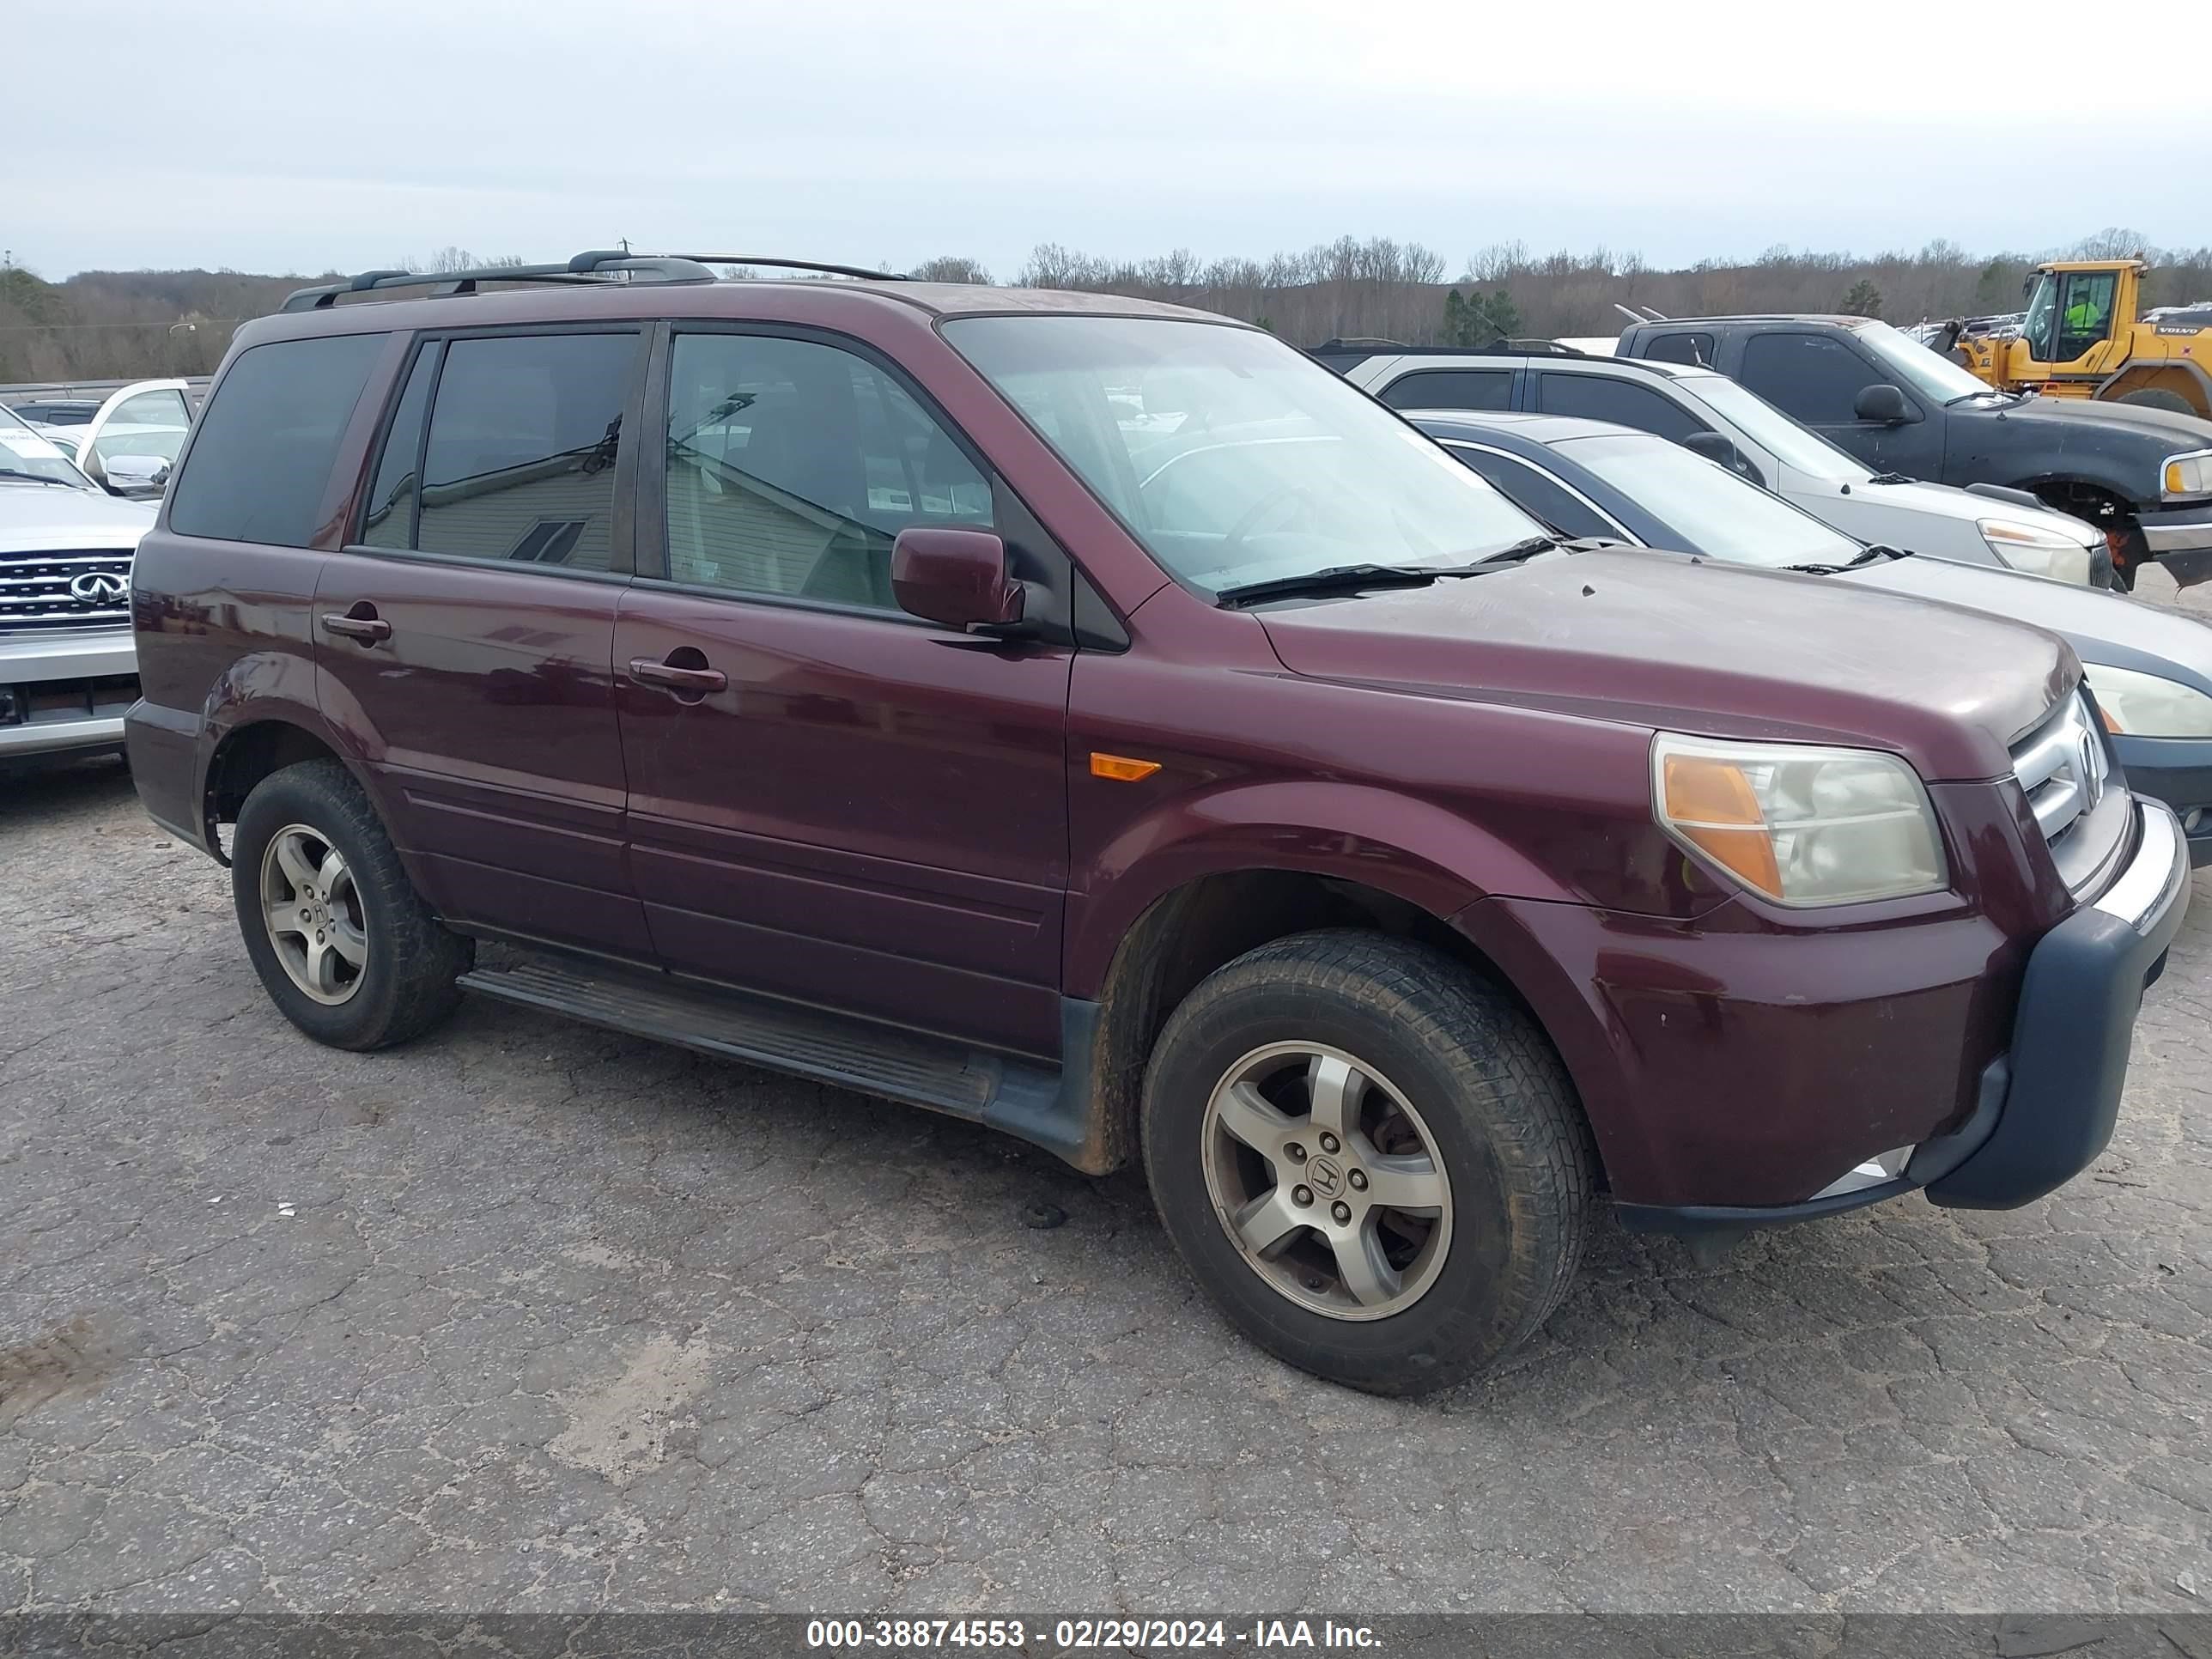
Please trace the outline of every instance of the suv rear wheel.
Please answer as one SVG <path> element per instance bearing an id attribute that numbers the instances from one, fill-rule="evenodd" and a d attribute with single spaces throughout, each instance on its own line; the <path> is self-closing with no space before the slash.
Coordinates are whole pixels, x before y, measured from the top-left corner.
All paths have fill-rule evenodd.
<path id="1" fill-rule="evenodd" d="M 1356 1388 L 1392 1395 L 1421 1393 L 1462 1380 L 1510 1351 L 1549 1316 L 1571 1281 L 1583 1246 L 1593 1160 L 1585 1126 L 1560 1062 L 1520 1007 L 1440 951 L 1380 934 L 1333 931 L 1294 936 L 1255 949 L 1203 981 L 1170 1018 L 1149 1065 L 1143 1107 L 1146 1170 L 1167 1232 L 1209 1295 L 1252 1340 L 1293 1364 Z"/>
<path id="2" fill-rule="evenodd" d="M 342 763 L 328 759 L 301 763 L 274 772 L 252 790 L 240 811 L 231 853 L 234 904 L 248 954 L 271 999 L 291 1022 L 316 1040 L 343 1049 L 371 1049 L 404 1042 L 441 1023 L 459 1000 L 455 980 L 473 961 L 473 945 L 441 926 L 415 891 L 365 792 Z"/>

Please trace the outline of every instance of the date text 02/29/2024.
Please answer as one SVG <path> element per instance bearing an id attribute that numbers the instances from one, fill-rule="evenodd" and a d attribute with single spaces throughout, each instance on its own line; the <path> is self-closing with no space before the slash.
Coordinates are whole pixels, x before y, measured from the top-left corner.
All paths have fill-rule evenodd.
<path id="1" fill-rule="evenodd" d="M 1222 1619 L 1060 1619 L 1052 1625 L 1053 1646 L 1064 1652 L 1097 1650 L 1127 1650 L 1243 1647 L 1257 1650 L 1371 1650 L 1377 1645 L 1375 1632 L 1364 1625 L 1297 1619 L 1261 1619 L 1236 1628 Z M 1024 1621 L 1007 1620 L 810 1620 L 806 1632 L 807 1646 L 813 1649 L 890 1651 L 968 1648 L 1020 1650 L 1028 1646 L 1029 1629 Z"/>

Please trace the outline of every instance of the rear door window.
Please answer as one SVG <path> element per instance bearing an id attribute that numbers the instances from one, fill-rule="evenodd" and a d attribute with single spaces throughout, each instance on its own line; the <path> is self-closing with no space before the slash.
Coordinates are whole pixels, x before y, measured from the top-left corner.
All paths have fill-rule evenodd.
<path id="1" fill-rule="evenodd" d="M 482 561 L 520 562 L 589 572 L 607 572 L 612 562 L 612 521 L 623 416 L 641 356 L 641 335 L 621 332 L 465 337 L 426 345 L 411 369 L 376 467 L 362 532 L 362 544 Z"/>
<path id="2" fill-rule="evenodd" d="M 1511 369 L 1424 370 L 1407 374 L 1392 382 L 1382 393 L 1382 401 L 1395 409 L 1440 409 L 1503 411 L 1511 409 Z"/>
<path id="3" fill-rule="evenodd" d="M 280 545 L 305 545 L 318 526 L 329 476 L 343 435 L 387 336 L 379 332 L 272 343 L 250 349 L 237 357 L 209 401 L 184 468 L 168 493 L 168 528 L 176 534 Z"/>
<path id="4" fill-rule="evenodd" d="M 1613 422 L 1677 441 L 1710 428 L 1651 386 L 1596 374 L 1546 372 L 1539 376 L 1539 406 L 1544 412 Z"/>
<path id="5" fill-rule="evenodd" d="M 1780 332 L 1757 334 L 1746 342 L 1741 380 L 1754 392 L 1803 423 L 1818 427 L 1856 424 L 1856 404 L 1860 391 L 1883 380 L 1882 374 L 1842 341 L 1823 335 Z"/>

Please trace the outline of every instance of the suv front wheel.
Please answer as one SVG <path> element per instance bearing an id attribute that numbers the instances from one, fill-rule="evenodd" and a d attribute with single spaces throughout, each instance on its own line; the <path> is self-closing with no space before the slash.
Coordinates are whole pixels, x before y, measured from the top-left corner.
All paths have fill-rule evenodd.
<path id="1" fill-rule="evenodd" d="M 1521 1007 L 1442 951 L 1383 934 L 1330 931 L 1290 937 L 1255 949 L 1204 980 L 1170 1019 L 1148 1067 L 1143 1109 L 1146 1168 L 1166 1231 L 1210 1297 L 1256 1342 L 1293 1364 L 1353 1387 L 1391 1395 L 1418 1394 L 1463 1380 L 1534 1332 L 1567 1290 L 1583 1250 L 1594 1162 L 1585 1125 L 1557 1054 Z"/>
<path id="2" fill-rule="evenodd" d="M 473 961 L 473 944 L 444 927 L 416 894 L 366 793 L 343 764 L 333 759 L 301 763 L 273 773 L 252 788 L 239 813 L 232 850 L 234 900 L 248 955 L 272 1000 L 293 1024 L 319 1042 L 345 1049 L 367 1050 L 404 1042 L 442 1022 L 459 1000 L 455 980 Z"/>

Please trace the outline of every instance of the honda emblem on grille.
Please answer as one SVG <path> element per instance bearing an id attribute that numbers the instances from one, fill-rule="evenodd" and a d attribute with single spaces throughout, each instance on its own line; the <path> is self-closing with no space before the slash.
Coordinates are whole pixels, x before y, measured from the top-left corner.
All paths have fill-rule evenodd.
<path id="1" fill-rule="evenodd" d="M 2097 738 L 2092 732 L 2083 731 L 2080 736 L 2077 763 L 2085 812 L 2094 808 L 2100 801 L 2104 783 L 2104 778 Z"/>
<path id="2" fill-rule="evenodd" d="M 69 584 L 69 592 L 82 604 L 111 605 L 123 600 L 128 592 L 128 582 L 125 577 L 104 572 L 93 572 L 76 576 Z"/>

